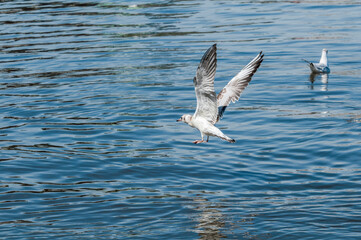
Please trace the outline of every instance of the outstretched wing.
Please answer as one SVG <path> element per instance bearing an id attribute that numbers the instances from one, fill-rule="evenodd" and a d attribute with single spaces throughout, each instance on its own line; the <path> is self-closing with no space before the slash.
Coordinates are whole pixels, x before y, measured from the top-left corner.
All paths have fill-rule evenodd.
<path id="1" fill-rule="evenodd" d="M 193 81 L 195 86 L 195 90 L 197 99 L 197 108 L 194 117 L 202 117 L 206 119 L 211 123 L 215 123 L 217 116 L 217 103 L 216 94 L 214 88 L 214 79 L 216 71 L 217 62 L 216 55 L 216 43 L 206 51 L 201 60 L 197 70 L 196 76 Z"/>
<path id="2" fill-rule="evenodd" d="M 257 56 L 240 71 L 222 90 L 217 97 L 217 101 L 218 111 L 217 122 L 222 117 L 225 110 L 232 100 L 232 102 L 238 101 L 242 92 L 248 85 L 252 78 L 252 77 L 259 67 L 263 60 L 263 55 L 261 51 Z"/>

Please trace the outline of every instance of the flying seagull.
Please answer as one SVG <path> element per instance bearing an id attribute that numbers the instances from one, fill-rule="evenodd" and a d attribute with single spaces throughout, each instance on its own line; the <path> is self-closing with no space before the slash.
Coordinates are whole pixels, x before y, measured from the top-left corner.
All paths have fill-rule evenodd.
<path id="1" fill-rule="evenodd" d="M 312 63 L 304 59 L 303 60 L 308 63 L 308 64 L 310 68 L 312 73 L 330 73 L 330 69 L 328 65 L 327 55 L 328 51 L 327 49 L 323 49 L 322 52 L 322 54 L 319 63 Z"/>
<path id="2" fill-rule="evenodd" d="M 248 85 L 252 77 L 259 67 L 263 60 L 263 56 L 262 51 L 234 77 L 230 81 L 221 91 L 217 97 L 214 88 L 214 81 L 217 63 L 216 44 L 215 44 L 206 51 L 201 60 L 197 70 L 196 75 L 193 80 L 197 101 L 197 107 L 193 116 L 188 114 L 183 115 L 177 122 L 181 121 L 186 123 L 190 126 L 196 128 L 200 131 L 203 140 L 197 140 L 192 143 L 196 143 L 208 142 L 210 136 L 218 137 L 234 144 L 235 140 L 227 136 L 214 126 L 220 119 L 223 115 L 228 105 L 232 102 L 238 101 L 242 92 Z M 206 134 L 207 140 L 203 141 Z"/>

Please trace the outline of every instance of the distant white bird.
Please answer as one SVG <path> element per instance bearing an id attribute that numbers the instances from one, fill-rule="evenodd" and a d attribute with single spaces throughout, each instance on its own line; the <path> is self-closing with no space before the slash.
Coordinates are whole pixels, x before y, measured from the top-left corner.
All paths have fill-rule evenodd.
<path id="1" fill-rule="evenodd" d="M 304 59 L 303 60 L 308 63 L 312 73 L 330 73 L 330 69 L 328 65 L 327 55 L 328 51 L 327 49 L 323 49 L 322 52 L 322 54 L 319 63 L 312 63 Z"/>
<path id="2" fill-rule="evenodd" d="M 178 121 L 186 122 L 190 126 L 196 128 L 200 131 L 203 140 L 197 140 L 192 143 L 196 143 L 208 142 L 210 136 L 218 137 L 234 144 L 235 140 L 227 136 L 218 129 L 218 128 L 213 125 L 219 121 L 230 102 L 238 101 L 242 92 L 248 85 L 252 77 L 259 67 L 263 60 L 263 56 L 262 51 L 233 78 L 230 81 L 217 96 L 214 89 L 214 81 L 217 63 L 216 54 L 216 43 L 206 51 L 201 60 L 197 70 L 196 75 L 193 80 L 195 87 L 197 102 L 197 107 L 193 116 L 188 114 L 183 115 Z M 204 140 L 204 135 L 208 136 L 205 142 Z"/>

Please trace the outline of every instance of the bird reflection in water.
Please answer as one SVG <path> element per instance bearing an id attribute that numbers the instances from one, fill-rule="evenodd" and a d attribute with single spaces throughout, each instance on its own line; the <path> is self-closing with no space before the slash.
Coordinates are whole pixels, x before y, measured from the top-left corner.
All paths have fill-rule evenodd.
<path id="1" fill-rule="evenodd" d="M 212 205 L 207 199 L 201 198 L 192 199 L 196 205 L 195 208 L 199 213 L 196 218 L 197 223 L 195 231 L 200 236 L 199 239 L 205 240 L 212 239 L 217 240 L 226 238 L 226 236 L 221 233 L 221 229 L 223 229 L 225 225 L 225 217 L 223 213 L 218 209 L 223 207 L 222 206 Z"/>
<path id="2" fill-rule="evenodd" d="M 202 197 L 192 198 L 192 204 L 194 204 L 194 209 L 198 212 L 194 220 L 196 223 L 194 232 L 198 233 L 199 237 L 198 240 L 211 240 L 230 239 L 228 238 L 237 239 L 267 239 L 270 237 L 269 233 L 259 234 L 255 234 L 249 231 L 248 227 L 254 225 L 254 219 L 258 214 L 250 214 L 245 216 L 238 220 L 232 219 L 229 218 L 229 214 L 222 212 L 226 211 L 229 206 L 218 203 L 211 202 L 206 199 Z"/>
<path id="3" fill-rule="evenodd" d="M 325 73 L 311 73 L 309 77 L 309 81 L 311 82 L 311 86 L 310 87 L 313 91 L 314 87 L 314 82 L 318 79 L 320 79 L 322 84 L 321 89 L 321 91 L 328 91 L 328 84 L 329 74 Z"/>

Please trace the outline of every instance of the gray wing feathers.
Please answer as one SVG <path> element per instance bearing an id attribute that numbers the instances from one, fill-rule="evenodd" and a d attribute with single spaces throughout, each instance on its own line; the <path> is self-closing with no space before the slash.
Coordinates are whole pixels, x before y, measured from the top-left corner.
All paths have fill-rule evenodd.
<path id="1" fill-rule="evenodd" d="M 194 115 L 196 117 L 198 116 L 206 118 L 209 122 L 214 123 L 216 122 L 218 112 L 216 94 L 214 88 L 214 81 L 216 70 L 217 63 L 216 54 L 216 43 L 205 52 L 202 58 L 197 70 L 196 76 L 193 81 L 195 86 L 195 90 L 197 99 L 197 107 L 196 111 Z"/>
<path id="2" fill-rule="evenodd" d="M 312 64 L 313 68 L 317 69 L 315 70 L 321 73 L 329 73 L 330 71 L 327 65 L 326 65 L 322 63 L 317 63 L 319 64 Z"/>
<path id="3" fill-rule="evenodd" d="M 232 100 L 232 102 L 238 101 L 243 90 L 248 86 L 250 81 L 251 81 L 252 77 L 262 63 L 264 55 L 260 52 L 257 56 L 240 71 L 222 90 L 217 97 L 217 103 L 218 111 L 217 122 L 222 117 L 225 110 Z"/>
<path id="4" fill-rule="evenodd" d="M 308 61 L 304 59 L 301 60 L 306 61 L 304 62 L 308 63 L 308 64 L 312 72 L 316 73 L 329 72 L 329 67 L 328 69 L 327 65 L 320 63 L 313 63 Z"/>

